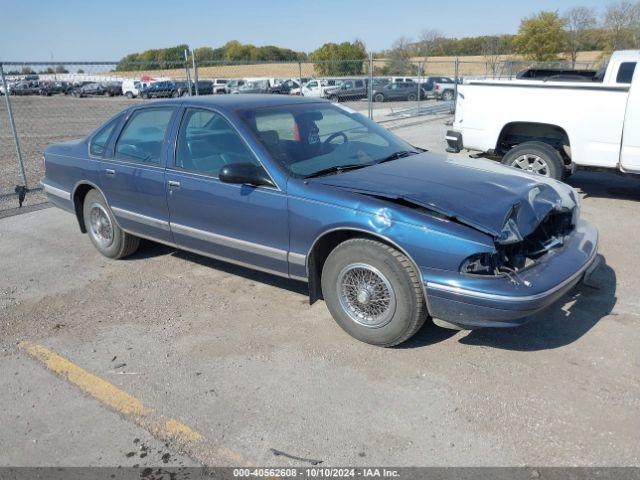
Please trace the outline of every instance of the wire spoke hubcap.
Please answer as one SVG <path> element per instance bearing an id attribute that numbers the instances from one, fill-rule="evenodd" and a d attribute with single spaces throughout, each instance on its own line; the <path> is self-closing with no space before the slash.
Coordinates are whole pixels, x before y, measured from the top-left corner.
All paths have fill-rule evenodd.
<path id="1" fill-rule="evenodd" d="M 337 281 L 337 288 L 340 304 L 347 315 L 355 322 L 366 327 L 379 328 L 390 322 L 396 309 L 396 295 L 390 282 L 378 269 L 366 264 L 358 263 L 348 265 L 339 273 Z"/>
<path id="2" fill-rule="evenodd" d="M 113 229 L 109 215 L 103 206 L 97 203 L 92 203 L 89 216 L 90 218 L 90 231 L 93 238 L 103 247 L 109 247 L 113 241 Z"/>
<path id="3" fill-rule="evenodd" d="M 550 173 L 547 162 L 537 155 L 533 154 L 524 154 L 519 156 L 511 162 L 511 166 L 522 170 L 541 175 L 549 177 Z"/>

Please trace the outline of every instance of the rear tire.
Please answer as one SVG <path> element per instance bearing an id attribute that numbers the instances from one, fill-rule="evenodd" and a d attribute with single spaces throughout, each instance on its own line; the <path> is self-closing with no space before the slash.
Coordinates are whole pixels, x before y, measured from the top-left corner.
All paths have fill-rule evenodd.
<path id="1" fill-rule="evenodd" d="M 445 101 L 449 101 L 453 100 L 454 94 L 454 92 L 450 90 L 445 90 L 442 95 L 442 100 Z"/>
<path id="2" fill-rule="evenodd" d="M 132 254 L 138 249 L 140 242 L 139 238 L 124 231 L 118 226 L 112 213 L 105 200 L 99 192 L 95 189 L 89 191 L 85 197 L 83 207 L 83 216 L 86 229 L 91 241 L 98 251 L 108 258 L 117 259 L 123 258 Z"/>
<path id="3" fill-rule="evenodd" d="M 133 93 L 129 91 L 125 93 L 126 98 L 131 99 L 133 98 Z"/>
<path id="4" fill-rule="evenodd" d="M 562 157 L 556 149 L 546 143 L 535 141 L 529 141 L 516 146 L 509 150 L 502 158 L 501 163 L 530 173 L 543 175 L 558 180 L 562 180 L 565 168 Z"/>
<path id="5" fill-rule="evenodd" d="M 415 94 L 410 94 L 407 96 L 407 100 L 410 101 L 416 101 L 417 97 L 417 95 Z"/>
<path id="6" fill-rule="evenodd" d="M 418 273 L 409 259 L 396 249 L 378 241 L 362 238 L 355 238 L 341 243 L 329 255 L 324 265 L 321 278 L 323 296 L 330 312 L 338 325 L 355 338 L 363 342 L 379 346 L 390 347 L 404 342 L 418 331 L 426 319 L 425 301 Z"/>
<path id="7" fill-rule="evenodd" d="M 385 100 L 384 94 L 378 93 L 374 95 L 373 100 L 375 102 L 384 102 Z"/>

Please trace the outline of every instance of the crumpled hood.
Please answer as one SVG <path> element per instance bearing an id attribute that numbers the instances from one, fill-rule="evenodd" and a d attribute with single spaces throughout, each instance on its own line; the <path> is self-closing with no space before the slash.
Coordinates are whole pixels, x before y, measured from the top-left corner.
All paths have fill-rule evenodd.
<path id="1" fill-rule="evenodd" d="M 314 178 L 310 181 L 358 193 L 396 200 L 400 199 L 449 217 L 490 235 L 499 243 L 510 243 L 529 235 L 552 210 L 572 210 L 576 205 L 576 195 L 570 187 L 554 180 L 528 174 L 484 159 L 449 159 L 445 156 L 423 153 L 381 164 L 325 177 Z"/>

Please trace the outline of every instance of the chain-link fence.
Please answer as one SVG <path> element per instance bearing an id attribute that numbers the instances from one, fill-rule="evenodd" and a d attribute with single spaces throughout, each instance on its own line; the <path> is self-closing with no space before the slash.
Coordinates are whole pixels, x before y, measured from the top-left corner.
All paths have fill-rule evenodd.
<path id="1" fill-rule="evenodd" d="M 5 62 L 1 63 L 0 104 L 0 211 L 20 205 L 45 201 L 38 185 L 44 172 L 43 151 L 48 144 L 84 137 L 111 116 L 130 105 L 157 98 L 204 95 L 265 93 L 323 98 L 342 103 L 384 125 L 394 124 L 408 118 L 421 118 L 453 114 L 458 84 L 465 79 L 480 78 L 511 78 L 526 68 L 571 68 L 567 63 L 535 64 L 531 62 L 496 60 L 481 61 L 379 58 L 375 56 L 354 60 L 318 62 L 199 62 L 185 53 L 185 61 L 147 62 Z M 590 64 L 578 64 L 574 68 L 595 68 Z"/>

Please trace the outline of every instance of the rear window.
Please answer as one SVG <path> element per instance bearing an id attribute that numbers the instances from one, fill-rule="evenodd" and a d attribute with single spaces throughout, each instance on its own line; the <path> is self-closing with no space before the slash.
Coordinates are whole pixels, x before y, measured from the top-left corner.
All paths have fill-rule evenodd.
<path id="1" fill-rule="evenodd" d="M 616 83 L 621 83 L 630 84 L 632 80 L 634 72 L 636 66 L 636 62 L 624 62 L 620 64 L 616 79 Z"/>

